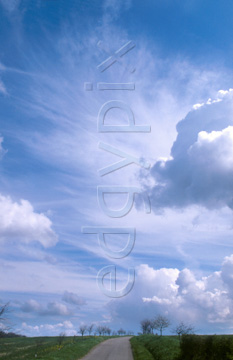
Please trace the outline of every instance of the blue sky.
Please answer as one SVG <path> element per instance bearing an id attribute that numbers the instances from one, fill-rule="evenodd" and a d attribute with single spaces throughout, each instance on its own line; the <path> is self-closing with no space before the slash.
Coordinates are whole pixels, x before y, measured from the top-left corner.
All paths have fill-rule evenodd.
<path id="1" fill-rule="evenodd" d="M 12 321 L 19 332 L 31 336 L 58 334 L 63 331 L 70 335 L 76 334 L 81 324 L 105 324 L 115 330 L 123 326 L 127 330 L 139 331 L 139 320 L 161 314 L 168 316 L 174 326 L 180 321 L 190 322 L 202 333 L 231 333 L 233 328 L 233 308 L 232 275 L 233 270 L 232 227 L 233 124 L 232 17 L 233 6 L 230 2 L 204 1 L 120 1 L 110 0 L 89 2 L 56 0 L 0 0 L 0 121 L 0 167 L 1 171 L 0 186 L 0 264 L 1 268 L 0 295 L 1 304 L 10 300 Z M 117 186 L 136 186 L 151 199 L 151 214 L 146 214 L 140 196 L 135 195 L 135 205 L 125 217 L 111 219 L 100 208 L 97 199 L 97 186 Z M 102 106 L 110 100 L 123 101 L 133 110 L 136 125 L 151 125 L 151 133 L 100 133 L 97 129 L 98 114 Z M 81 230 L 84 226 L 131 227 L 136 229 L 135 246 L 129 255 L 121 259 L 109 258 L 99 245 L 96 234 L 83 234 Z M 96 275 L 104 266 L 117 265 L 117 286 L 119 290 L 126 283 L 128 268 L 134 268 L 136 275 L 134 287 L 129 294 L 121 298 L 109 298 L 101 292 L 96 283 Z M 134 163 L 101 177 L 97 171 L 121 159 L 99 148 L 100 141 L 136 157 L 146 159 L 152 166 L 145 170 Z M 102 74 L 96 66 L 130 40 L 136 43 L 135 47 Z M 135 91 L 97 91 L 97 82 L 118 83 L 135 83 Z M 122 109 L 113 109 L 108 114 L 108 124 L 127 124 L 127 117 Z M 125 237 L 108 237 L 110 249 L 117 251 L 125 245 Z M 109 207 L 118 208 L 123 206 L 125 197 L 105 198 Z M 84 82 L 93 82 L 93 91 L 84 91 Z"/>

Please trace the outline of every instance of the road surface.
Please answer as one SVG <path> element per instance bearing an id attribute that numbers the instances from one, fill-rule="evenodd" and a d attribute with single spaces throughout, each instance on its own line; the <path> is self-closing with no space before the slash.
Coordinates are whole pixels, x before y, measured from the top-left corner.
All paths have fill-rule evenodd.
<path id="1" fill-rule="evenodd" d="M 133 360 L 133 357 L 129 340 L 131 338 L 129 337 L 118 337 L 120 338 L 115 338 L 109 339 L 103 342 L 98 345 L 93 349 L 84 357 L 83 356 L 82 360 Z"/>

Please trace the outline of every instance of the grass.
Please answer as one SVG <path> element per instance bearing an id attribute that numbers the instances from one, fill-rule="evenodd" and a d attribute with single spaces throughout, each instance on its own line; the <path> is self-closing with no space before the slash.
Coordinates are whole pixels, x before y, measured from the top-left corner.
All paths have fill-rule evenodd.
<path id="1" fill-rule="evenodd" d="M 131 343 L 134 359 L 135 360 L 175 360 L 180 353 L 180 348 L 179 341 L 178 337 L 174 336 L 163 336 L 163 337 L 152 335 L 141 335 L 131 339 Z"/>
<path id="2" fill-rule="evenodd" d="M 104 336 L 105 337 L 97 336 L 99 337 L 90 336 L 85 336 L 83 337 L 67 337 L 66 336 L 60 347 L 58 344 L 58 337 L 51 337 L 29 338 L 0 338 L 0 360 L 18 360 L 22 359 L 27 360 L 37 359 L 44 360 L 76 360 L 81 358 L 88 353 L 91 348 L 110 337 Z"/>
<path id="3" fill-rule="evenodd" d="M 133 354 L 134 360 L 152 360 L 154 359 L 152 355 L 146 348 L 144 345 L 143 341 L 141 341 L 140 337 L 134 337 L 130 339 L 131 346 Z"/>
<path id="4" fill-rule="evenodd" d="M 178 336 L 161 336 L 163 337 L 152 335 L 141 335 L 131 339 L 131 344 L 133 352 L 134 360 L 233 360 L 233 335 L 183 335 L 180 342 Z"/>

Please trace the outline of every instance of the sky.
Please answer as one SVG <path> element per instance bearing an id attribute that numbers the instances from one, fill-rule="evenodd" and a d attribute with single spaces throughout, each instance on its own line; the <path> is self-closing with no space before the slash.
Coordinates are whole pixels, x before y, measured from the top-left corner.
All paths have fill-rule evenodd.
<path id="1" fill-rule="evenodd" d="M 229 2 L 190 0 L 148 0 L 144 1 L 102 0 L 85 1 L 75 0 L 0 0 L 0 285 L 0 304 L 10 303 L 10 319 L 14 331 L 29 336 L 54 335 L 64 332 L 68 335 L 78 335 L 79 326 L 85 324 L 105 325 L 114 330 L 121 328 L 136 333 L 140 331 L 140 320 L 161 315 L 166 316 L 172 324 L 164 333 L 169 334 L 181 320 L 195 327 L 197 334 L 233 333 L 233 69 L 232 20 L 233 4 Z M 114 272 L 116 268 L 116 288 L 114 288 Z M 106 234 L 101 236 L 100 227 Z"/>

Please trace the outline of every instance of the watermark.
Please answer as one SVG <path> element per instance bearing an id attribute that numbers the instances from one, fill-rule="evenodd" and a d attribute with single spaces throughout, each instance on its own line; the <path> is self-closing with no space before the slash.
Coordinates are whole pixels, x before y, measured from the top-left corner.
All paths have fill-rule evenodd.
<path id="1" fill-rule="evenodd" d="M 97 186 L 97 198 L 99 207 L 106 216 L 113 219 L 121 218 L 128 215 L 132 209 L 135 201 L 135 196 L 141 197 L 143 201 L 145 212 L 150 214 L 150 201 L 148 195 L 141 189 L 135 186 L 128 186 L 117 185 L 113 186 Z M 149 133 L 151 129 L 150 125 L 136 125 L 134 115 L 132 110 L 126 102 L 118 100 L 109 100 L 102 105 L 97 116 L 97 133 Z M 134 247 L 136 236 L 136 228 L 109 227 L 97 226 L 82 227 L 83 234 L 96 234 L 98 238 L 100 249 L 110 258 L 117 260 L 127 257 L 132 251 Z M 117 269 L 116 265 L 109 265 L 99 270 L 97 277 L 97 283 L 100 290 L 108 297 L 117 298 L 125 296 L 132 290 L 135 280 L 135 268 L 128 268 L 128 278 L 124 287 L 120 289 L 117 288 Z M 118 171 L 124 167 L 134 164 L 148 170 L 150 167 L 150 163 L 142 158 L 138 158 L 131 154 L 127 153 L 123 150 L 102 142 L 98 142 L 99 149 L 109 152 L 122 159 L 97 171 L 100 177 L 106 176 L 113 172 Z M 136 46 L 134 42 L 129 41 L 116 51 L 111 54 L 101 41 L 98 44 L 99 48 L 109 55 L 107 58 L 97 66 L 97 70 L 102 73 L 106 71 L 116 63 L 118 63 L 131 74 L 135 72 L 135 68 L 125 63 L 124 58 L 128 52 L 132 51 Z M 97 90 L 105 92 L 111 90 L 126 92 L 125 91 L 135 91 L 135 83 L 131 82 L 119 83 L 113 83 L 99 82 L 97 85 Z M 106 125 L 106 119 L 112 109 L 118 109 L 122 110 L 126 113 L 128 122 L 126 125 Z M 127 198 L 122 207 L 115 209 L 109 208 L 105 200 L 105 195 L 119 197 L 119 194 L 126 194 Z M 107 246 L 112 235 L 127 238 L 127 244 L 121 249 L 116 251 Z M 84 91 L 93 91 L 93 83 L 89 82 L 84 82 Z M 108 280 L 108 286 L 105 285 Z"/>

